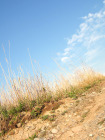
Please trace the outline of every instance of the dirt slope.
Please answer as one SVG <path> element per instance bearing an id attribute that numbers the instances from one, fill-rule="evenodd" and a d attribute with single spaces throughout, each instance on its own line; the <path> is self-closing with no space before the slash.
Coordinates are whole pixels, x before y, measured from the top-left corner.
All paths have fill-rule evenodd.
<path id="1" fill-rule="evenodd" d="M 16 128 L 7 133 L 5 137 L 0 139 L 9 140 L 23 140 L 27 139 L 36 133 L 37 135 L 38 133 L 38 138 L 33 138 L 37 140 L 41 138 L 43 139 L 41 140 L 105 140 L 105 82 L 101 83 L 101 88 L 94 88 L 89 91 L 85 93 L 80 97 L 78 99 L 74 100 L 70 98 L 66 98 L 58 102 L 59 107 L 55 110 L 56 111 L 50 110 L 54 108 L 53 103 L 49 103 L 49 109 L 47 105 L 46 104 L 46 109 L 43 110 L 43 115 L 50 115 L 54 116 L 54 117 L 53 121 L 47 119 L 45 121 L 40 118 L 38 119 L 34 119 L 30 121 L 25 123 L 22 127 Z"/>

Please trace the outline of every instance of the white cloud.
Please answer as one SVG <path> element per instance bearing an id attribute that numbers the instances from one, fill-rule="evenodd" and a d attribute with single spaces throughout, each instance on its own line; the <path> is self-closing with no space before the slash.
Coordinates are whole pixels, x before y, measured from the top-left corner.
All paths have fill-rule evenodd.
<path id="1" fill-rule="evenodd" d="M 74 49 L 71 47 L 64 49 L 64 53 L 63 54 L 64 56 L 69 54 L 70 50 Z"/>
<path id="2" fill-rule="evenodd" d="M 68 46 L 64 51 L 61 56 L 61 62 L 68 62 L 68 60 L 76 59 L 74 60 L 76 60 L 78 56 L 84 58 L 84 60 L 88 61 L 92 61 L 95 57 L 97 57 L 99 52 L 98 51 L 99 49 L 102 50 L 104 49 L 104 45 L 103 47 L 102 42 L 104 42 L 103 45 L 105 42 L 104 43 L 105 39 L 105 7 L 98 12 L 94 13 L 90 13 L 86 16 L 81 19 L 85 20 L 79 26 L 79 28 L 76 33 L 72 35 L 72 37 L 68 39 L 67 44 Z M 74 56 L 75 54 L 75 58 L 69 56 Z M 102 2 L 105 3 L 105 0 Z"/>
<path id="3" fill-rule="evenodd" d="M 103 0 L 103 4 L 105 4 L 105 0 Z"/>
<path id="4" fill-rule="evenodd" d="M 69 58 L 70 57 L 62 57 L 61 60 L 62 62 L 66 62 Z"/>

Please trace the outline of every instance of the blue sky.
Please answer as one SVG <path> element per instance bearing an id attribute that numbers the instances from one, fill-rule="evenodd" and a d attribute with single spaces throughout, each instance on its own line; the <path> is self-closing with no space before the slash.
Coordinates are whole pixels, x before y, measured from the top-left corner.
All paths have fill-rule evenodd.
<path id="1" fill-rule="evenodd" d="M 4 47 L 8 59 L 9 61 L 9 41 L 10 43 L 10 62 L 13 70 L 17 73 L 17 68 L 21 65 L 25 72 L 29 72 L 32 73 L 32 69 L 29 55 L 28 48 L 33 62 L 34 63 L 35 61 L 40 64 L 40 69 L 41 67 L 42 72 L 48 73 L 49 72 L 54 73 L 58 70 L 58 66 L 56 65 L 55 61 L 63 67 L 67 68 L 71 68 L 72 64 L 78 67 L 82 62 L 87 64 L 91 66 L 96 70 L 100 72 L 105 73 L 105 17 L 105 1 L 101 0 L 90 0 L 86 1 L 82 0 L 0 0 L 0 61 L 6 73 L 7 71 L 7 65 L 5 60 L 5 56 L 2 47 Z M 2 77 L 2 71 L 0 68 L 0 77 Z"/>

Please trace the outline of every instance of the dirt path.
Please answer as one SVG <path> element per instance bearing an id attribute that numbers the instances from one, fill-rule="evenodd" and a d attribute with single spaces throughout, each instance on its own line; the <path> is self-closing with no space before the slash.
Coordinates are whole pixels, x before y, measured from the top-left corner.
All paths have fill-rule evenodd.
<path id="1" fill-rule="evenodd" d="M 76 112 L 76 113 L 83 117 L 81 121 L 77 122 L 75 126 L 71 127 L 71 129 L 69 125 L 69 129 L 65 132 L 57 139 L 62 140 L 93 140 L 104 139 L 105 135 L 105 124 L 104 120 L 105 116 L 105 89 L 100 93 L 98 94 L 94 92 L 90 95 L 89 95 L 83 100 L 86 101 L 84 104 L 82 102 L 81 107 L 83 104 L 83 108 L 80 108 L 82 109 Z M 77 121 L 78 116 L 77 114 L 75 118 L 74 116 L 74 120 Z M 87 104 L 87 99 L 88 99 L 88 103 Z M 70 124 L 70 122 L 67 123 Z M 85 105 L 86 103 L 86 107 Z M 78 107 L 79 109 L 79 106 Z"/>
<path id="2" fill-rule="evenodd" d="M 61 100 L 62 103 L 59 108 L 54 111 L 47 111 L 42 115 L 55 115 L 56 117 L 57 118 L 53 121 L 46 120 L 44 121 L 41 119 L 34 119 L 28 122 L 21 127 L 20 128 L 16 128 L 13 130 L 12 130 L 3 138 L 1 139 L 8 140 L 24 140 L 32 136 L 33 134 L 38 133 L 38 138 L 35 140 L 41 140 L 40 138 L 44 138 L 42 140 L 105 140 L 105 86 L 102 86 L 101 90 L 96 92 L 91 91 L 91 93 L 84 93 L 83 96 L 80 97 L 76 100 L 75 100 L 68 98 Z"/>

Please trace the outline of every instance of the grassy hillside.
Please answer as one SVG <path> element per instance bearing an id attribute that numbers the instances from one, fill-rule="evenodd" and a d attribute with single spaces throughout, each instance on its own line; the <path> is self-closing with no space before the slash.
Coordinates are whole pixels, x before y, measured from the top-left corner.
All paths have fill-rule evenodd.
<path id="1" fill-rule="evenodd" d="M 105 79 L 103 75 L 92 70 L 91 68 L 83 67 L 82 69 L 75 71 L 75 73 L 71 75 L 70 73 L 66 73 L 65 76 L 61 75 L 55 79 L 57 79 L 52 85 L 52 87 L 48 82 L 48 81 L 44 79 L 41 73 L 34 74 L 33 78 L 29 74 L 27 78 L 23 75 L 17 78 L 11 74 L 9 75 L 9 79 L 4 75 L 7 84 L 4 91 L 4 89 L 2 89 L 0 93 L 1 97 L 0 110 L 0 120 L 1 122 L 0 135 L 4 134 L 9 130 L 16 127 L 18 123 L 21 123 L 21 125 L 25 122 L 22 115 L 22 112 L 30 112 L 29 118 L 24 119 L 31 119 L 35 118 L 40 117 L 42 111 L 46 103 L 52 102 L 56 102 L 64 98 L 70 97 L 71 98 L 76 99 L 80 96 L 86 91 L 98 84 Z M 45 117 L 41 119 L 46 119 L 46 115 Z M 49 118 L 53 120 L 55 118 Z"/>

